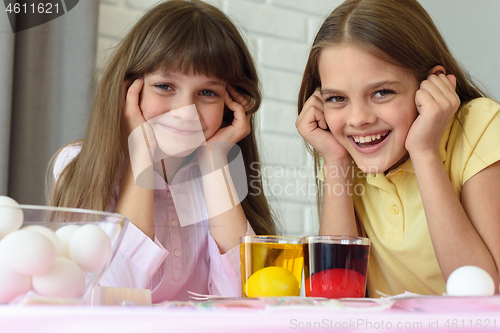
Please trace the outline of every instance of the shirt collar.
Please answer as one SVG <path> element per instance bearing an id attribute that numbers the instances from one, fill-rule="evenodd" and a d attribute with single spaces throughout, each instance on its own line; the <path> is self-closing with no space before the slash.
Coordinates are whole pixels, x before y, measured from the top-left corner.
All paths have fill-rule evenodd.
<path id="1" fill-rule="evenodd" d="M 411 158 L 408 158 L 407 160 L 395 169 L 388 172 L 387 176 L 394 174 L 400 171 L 404 171 L 408 172 L 415 173 L 412 162 L 411 163 Z"/>

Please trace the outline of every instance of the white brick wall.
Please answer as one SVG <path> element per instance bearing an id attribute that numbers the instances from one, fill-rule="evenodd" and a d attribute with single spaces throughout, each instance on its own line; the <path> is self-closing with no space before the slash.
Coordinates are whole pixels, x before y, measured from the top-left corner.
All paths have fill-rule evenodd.
<path id="1" fill-rule="evenodd" d="M 297 133 L 294 125 L 297 113 L 296 101 L 302 73 L 308 53 L 308 49 L 322 20 L 342 0 L 206 0 L 225 12 L 239 28 L 255 58 L 262 82 L 263 102 L 259 117 L 259 133 L 267 185 L 266 192 L 271 194 L 270 200 L 286 235 L 299 236 L 316 234 L 318 229 L 312 173 L 311 160 L 307 155 L 302 139 Z M 127 30 L 140 16 L 143 11 L 159 2 L 155 0 L 101 0 L 97 68 L 102 68 L 111 48 L 117 43 Z"/>

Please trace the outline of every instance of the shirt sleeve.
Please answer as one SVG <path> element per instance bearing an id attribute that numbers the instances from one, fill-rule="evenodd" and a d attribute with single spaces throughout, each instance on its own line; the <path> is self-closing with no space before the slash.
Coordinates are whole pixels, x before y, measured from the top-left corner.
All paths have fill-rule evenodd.
<path id="1" fill-rule="evenodd" d="M 64 169 L 67 165 L 69 163 L 80 153 L 81 149 L 81 145 L 73 144 L 75 145 L 71 145 L 64 147 L 58 155 L 54 164 L 53 171 L 54 179 L 57 180 Z"/>
<path id="2" fill-rule="evenodd" d="M 99 285 L 104 286 L 144 289 L 149 289 L 151 279 L 168 255 L 168 252 L 155 237 L 154 242 L 133 224 L 129 223 L 119 248 L 109 267 L 108 267 L 100 280 Z"/>
<path id="3" fill-rule="evenodd" d="M 464 131 L 465 141 L 470 148 L 471 152 L 465 166 L 463 177 L 463 184 L 474 175 L 481 171 L 492 164 L 500 160 L 500 105 L 494 101 L 489 99 L 479 99 L 472 102 L 469 108 L 469 117 L 462 120 L 461 124 Z"/>
<path id="4" fill-rule="evenodd" d="M 141 231 L 133 224 L 133 223 L 129 223 L 121 243 L 110 265 L 105 271 L 103 275 L 99 281 L 99 285 L 104 286 L 144 289 L 150 287 L 150 282 L 152 277 L 169 254 L 157 239 L 153 241 Z M 56 180 L 57 180 L 65 166 L 78 155 L 81 150 L 81 145 L 70 145 L 61 150 L 54 164 L 53 173 Z"/>
<path id="5" fill-rule="evenodd" d="M 219 248 L 213 238 L 209 233 L 208 238 L 208 246 L 210 265 L 210 269 L 208 281 L 208 290 L 211 295 L 219 295 L 229 297 L 241 297 L 241 276 L 240 253 L 239 245 L 235 247 L 224 254 L 220 254 Z M 246 236 L 255 235 L 255 232 L 247 220 L 247 229 Z"/>

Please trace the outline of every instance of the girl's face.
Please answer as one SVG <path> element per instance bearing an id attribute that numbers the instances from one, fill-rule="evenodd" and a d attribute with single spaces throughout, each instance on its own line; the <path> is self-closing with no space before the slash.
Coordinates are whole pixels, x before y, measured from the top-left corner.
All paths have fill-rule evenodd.
<path id="1" fill-rule="evenodd" d="M 349 45 L 340 45 L 325 48 L 321 53 L 318 64 L 321 83 L 321 93 L 324 104 L 324 110 L 325 118 L 330 130 L 338 142 L 346 149 L 360 169 L 366 173 L 375 174 L 384 172 L 402 163 L 406 157 L 405 141 L 409 130 L 417 115 L 415 100 L 415 94 L 419 86 L 418 82 L 412 74 L 404 69 L 384 61 L 371 54 Z"/>
<path id="2" fill-rule="evenodd" d="M 144 76 L 144 84 L 140 98 L 140 107 L 144 117 L 153 128 L 160 149 L 169 156 L 186 156 L 196 149 L 206 140 L 213 136 L 217 130 L 221 127 L 224 110 L 224 95 L 226 91 L 226 83 L 216 78 L 198 74 L 195 75 L 192 71 L 187 75 L 180 71 L 164 72 L 158 71 Z"/>

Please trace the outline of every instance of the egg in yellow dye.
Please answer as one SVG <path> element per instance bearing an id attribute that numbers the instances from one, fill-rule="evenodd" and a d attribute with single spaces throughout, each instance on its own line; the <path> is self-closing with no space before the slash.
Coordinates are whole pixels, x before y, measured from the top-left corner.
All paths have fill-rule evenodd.
<path id="1" fill-rule="evenodd" d="M 244 286 L 244 290 L 248 297 L 268 297 L 291 296 L 298 296 L 300 291 L 299 283 L 296 277 L 289 270 L 279 267 L 272 266 L 274 267 L 266 267 L 257 271 L 250 276 Z"/>

